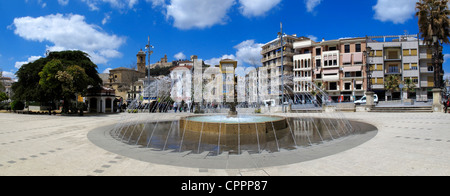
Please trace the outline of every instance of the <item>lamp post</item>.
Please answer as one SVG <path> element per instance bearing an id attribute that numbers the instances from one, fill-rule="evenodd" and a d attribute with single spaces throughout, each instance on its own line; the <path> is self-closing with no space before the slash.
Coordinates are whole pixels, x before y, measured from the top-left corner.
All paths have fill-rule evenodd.
<path id="1" fill-rule="evenodd" d="M 282 110 L 283 114 L 285 112 L 284 101 L 284 73 L 283 50 L 284 43 L 283 42 L 283 32 L 282 23 L 280 23 L 280 32 L 278 34 L 279 38 L 280 37 L 281 55 L 281 85 L 282 103 Z"/>
<path id="2" fill-rule="evenodd" d="M 372 91 L 371 77 L 372 75 L 370 71 L 370 66 L 371 66 L 369 62 L 369 58 L 372 53 L 372 48 L 367 46 L 366 49 L 367 50 L 363 52 L 366 58 L 366 73 L 367 83 L 367 87 L 366 91 Z"/>
<path id="3" fill-rule="evenodd" d="M 149 113 L 151 113 L 150 102 L 150 92 L 147 91 L 149 91 L 150 81 L 150 77 L 151 63 L 150 59 L 151 55 L 153 52 L 151 49 L 155 48 L 151 45 L 150 44 L 150 37 L 148 37 L 148 43 L 145 48 L 147 50 L 148 58 L 148 71 L 146 91 L 146 95 L 148 100 L 149 108 Z"/>

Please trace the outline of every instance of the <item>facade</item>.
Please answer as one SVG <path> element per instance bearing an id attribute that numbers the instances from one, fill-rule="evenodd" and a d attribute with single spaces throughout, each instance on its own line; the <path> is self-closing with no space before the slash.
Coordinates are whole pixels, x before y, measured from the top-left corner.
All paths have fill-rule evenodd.
<path id="1" fill-rule="evenodd" d="M 295 42 L 307 39 L 309 38 L 304 37 L 298 37 L 295 35 L 283 35 L 283 46 L 281 46 L 280 39 L 278 38 L 267 43 L 262 46 L 262 52 L 261 50 L 262 60 L 261 58 L 262 66 L 259 70 L 260 75 L 269 77 L 267 81 L 261 81 L 259 85 L 266 85 L 271 87 L 267 88 L 269 92 L 260 92 L 266 98 L 273 100 L 278 104 L 281 100 L 281 80 L 282 64 L 283 66 L 283 72 L 285 77 L 283 79 L 284 84 L 287 85 L 292 86 L 293 82 L 293 74 L 294 76 L 293 67 L 293 58 L 295 54 L 295 51 L 293 46 Z M 292 91 L 286 90 L 283 94 L 292 96 Z M 283 49 L 283 64 L 281 61 L 281 52 Z"/>
<path id="2" fill-rule="evenodd" d="M 118 110 L 117 109 L 117 104 L 118 100 L 115 95 L 115 90 L 110 88 L 105 87 L 102 87 L 98 88 L 92 88 L 88 89 L 87 96 L 88 112 L 93 113 L 113 113 Z"/>
<path id="3" fill-rule="evenodd" d="M 13 81 L 10 77 L 0 77 L 0 83 L 2 83 L 5 89 L 0 89 L 0 90 L 4 90 L 4 91 L 9 98 L 10 98 L 14 95 L 12 89 L 12 84 L 14 83 L 14 79 Z"/>
<path id="4" fill-rule="evenodd" d="M 222 74 L 223 84 L 223 95 L 227 102 L 232 101 L 233 101 L 235 95 L 235 91 L 234 87 L 235 83 L 235 70 L 237 66 L 237 61 L 230 59 L 224 59 L 220 61 L 220 63 L 219 68 Z"/>
<path id="5" fill-rule="evenodd" d="M 173 66 L 173 62 L 168 62 L 168 60 L 167 55 L 164 55 L 164 57 L 160 59 L 161 60 L 156 63 L 151 65 L 152 70 L 153 69 L 157 67 L 163 68 L 165 67 L 169 67 Z"/>
<path id="6" fill-rule="evenodd" d="M 126 100 L 130 99 L 129 94 L 133 94 L 133 92 L 136 92 L 136 84 L 135 84 L 138 80 L 146 77 L 145 74 L 146 69 L 145 66 L 146 55 L 142 50 L 137 53 L 137 69 L 139 70 L 129 68 L 121 67 L 114 69 L 110 70 L 109 75 L 107 82 L 104 82 L 104 86 L 115 90 L 116 95 L 119 99 Z"/>
<path id="7" fill-rule="evenodd" d="M 294 42 L 293 46 L 295 54 L 293 58 L 293 68 L 294 92 L 302 95 L 301 100 L 293 100 L 296 101 L 304 101 L 312 97 L 307 97 L 317 87 L 327 92 L 334 101 L 352 101 L 363 96 L 366 89 L 365 75 L 365 60 L 364 55 L 366 43 L 364 38 L 348 38 L 317 42 L 309 39 L 305 39 Z"/>
<path id="8" fill-rule="evenodd" d="M 371 81 L 370 81 L 372 89 L 378 96 L 380 100 L 395 100 L 401 99 L 402 95 L 400 90 L 387 91 L 385 88 L 385 84 L 391 75 L 397 76 L 404 83 L 407 78 L 413 81 L 415 88 L 414 92 L 409 92 L 410 98 L 415 99 L 418 101 L 427 101 L 428 99 L 432 99 L 432 92 L 431 91 L 434 85 L 434 72 L 431 60 L 432 58 L 432 50 L 427 47 L 418 37 L 418 35 L 399 35 L 395 36 L 373 36 L 367 37 L 367 46 L 371 51 L 371 52 L 368 58 L 371 76 Z M 403 98 L 407 97 L 408 93 L 404 91 Z"/>

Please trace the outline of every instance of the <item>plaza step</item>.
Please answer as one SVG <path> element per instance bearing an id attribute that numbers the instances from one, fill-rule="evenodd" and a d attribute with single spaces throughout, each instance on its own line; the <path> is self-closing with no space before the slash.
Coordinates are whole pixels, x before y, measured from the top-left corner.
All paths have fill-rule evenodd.
<path id="1" fill-rule="evenodd" d="M 400 106 L 395 106 L 397 107 L 379 107 L 371 108 L 373 109 L 369 112 L 390 112 L 395 113 L 393 112 L 400 113 L 404 112 L 413 113 L 432 113 L 433 111 L 431 106 L 415 106 L 417 107 L 412 106 L 408 106 L 404 107 Z"/>

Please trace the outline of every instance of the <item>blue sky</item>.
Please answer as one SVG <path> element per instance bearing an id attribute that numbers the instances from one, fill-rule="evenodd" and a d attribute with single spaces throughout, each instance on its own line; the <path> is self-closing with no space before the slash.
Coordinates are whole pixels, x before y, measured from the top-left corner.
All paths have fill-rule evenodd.
<path id="1" fill-rule="evenodd" d="M 208 63 L 214 64 L 224 57 L 237 59 L 240 65 L 246 66 L 252 63 L 252 59 L 259 58 L 260 45 L 276 38 L 280 22 L 283 22 L 284 33 L 306 36 L 319 40 L 323 38 L 327 40 L 345 37 L 362 37 L 368 35 L 399 35 L 407 32 L 411 34 L 418 33 L 417 19 L 415 15 L 415 0 L 350 0 L 346 1 L 330 0 L 17 0 L 11 1 L 1 0 L 0 5 L 0 66 L 5 76 L 13 76 L 22 64 L 33 61 L 45 55 L 45 51 L 76 50 L 86 51 L 97 66 L 100 73 L 111 68 L 126 67 L 136 63 L 136 54 L 140 49 L 144 49 L 149 35 L 154 49 L 150 62 L 155 63 L 167 53 L 169 61 L 187 58 L 194 54 Z M 450 64 L 448 60 L 444 65 L 445 72 L 450 74 Z M 444 46 L 447 61 L 450 56 L 449 46 Z"/>

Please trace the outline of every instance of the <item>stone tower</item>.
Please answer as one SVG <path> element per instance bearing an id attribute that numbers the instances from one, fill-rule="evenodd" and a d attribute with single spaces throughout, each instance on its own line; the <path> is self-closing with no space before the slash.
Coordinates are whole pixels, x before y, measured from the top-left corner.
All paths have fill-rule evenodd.
<path id="1" fill-rule="evenodd" d="M 141 50 L 138 52 L 137 57 L 137 65 L 138 71 L 145 74 L 146 68 L 146 56 L 145 52 Z"/>

